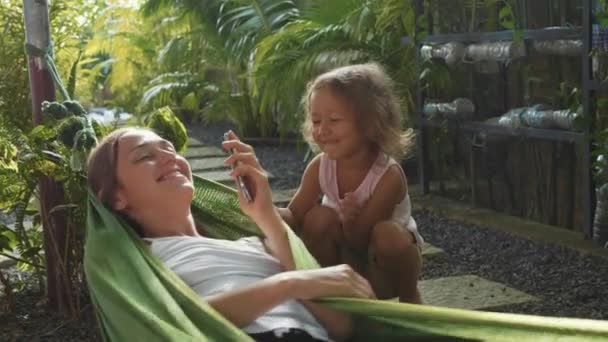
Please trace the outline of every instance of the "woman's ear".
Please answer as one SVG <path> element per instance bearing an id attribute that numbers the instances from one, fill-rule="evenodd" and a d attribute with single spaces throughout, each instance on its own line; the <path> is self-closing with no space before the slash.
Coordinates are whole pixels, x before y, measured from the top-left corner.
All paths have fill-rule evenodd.
<path id="1" fill-rule="evenodd" d="M 121 211 L 127 208 L 127 201 L 121 190 L 117 190 L 115 193 L 113 203 L 113 209 L 117 211 Z"/>

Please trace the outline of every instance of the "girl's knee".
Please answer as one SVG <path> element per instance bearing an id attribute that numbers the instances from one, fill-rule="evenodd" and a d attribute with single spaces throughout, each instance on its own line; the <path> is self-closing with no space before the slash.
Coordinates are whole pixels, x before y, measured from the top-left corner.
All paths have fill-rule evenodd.
<path id="1" fill-rule="evenodd" d="M 412 233 L 402 228 L 398 223 L 390 221 L 382 221 L 373 226 L 370 242 L 370 249 L 380 256 L 393 256 L 402 255 L 411 249 L 417 249 L 416 243 Z"/>
<path id="2" fill-rule="evenodd" d="M 306 237 L 317 238 L 325 237 L 338 227 L 340 223 L 337 213 L 333 209 L 322 206 L 315 206 L 305 214 L 302 227 L 303 233 Z"/>

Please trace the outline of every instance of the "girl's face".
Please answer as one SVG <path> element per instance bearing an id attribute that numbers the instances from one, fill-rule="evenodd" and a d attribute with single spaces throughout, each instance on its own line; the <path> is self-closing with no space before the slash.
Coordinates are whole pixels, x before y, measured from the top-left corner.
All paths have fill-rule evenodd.
<path id="1" fill-rule="evenodd" d="M 188 162 L 181 156 L 177 154 L 172 144 L 150 131 L 140 130 L 126 133 L 118 140 L 117 171 L 118 188 L 115 194 L 115 209 L 125 212 L 136 219 L 145 217 L 146 212 L 152 212 L 156 210 L 162 210 L 166 212 L 170 207 L 179 208 L 188 208 L 192 199 L 194 190 L 191 171 Z"/>
<path id="2" fill-rule="evenodd" d="M 310 102 L 310 118 L 312 122 L 312 135 L 315 142 L 323 152 L 327 154 L 329 158 L 334 159 L 347 158 L 360 150 L 366 143 L 364 133 L 361 129 L 357 119 L 356 113 L 350 104 L 342 98 L 334 95 L 332 91 L 327 88 L 322 88 L 312 92 Z"/>

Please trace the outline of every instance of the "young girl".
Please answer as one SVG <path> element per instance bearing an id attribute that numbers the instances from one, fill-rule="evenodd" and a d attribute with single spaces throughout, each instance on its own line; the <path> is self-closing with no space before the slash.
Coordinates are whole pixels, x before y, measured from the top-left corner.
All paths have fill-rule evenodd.
<path id="1" fill-rule="evenodd" d="M 400 301 L 422 303 L 417 287 L 417 280 L 421 265 L 420 247 L 423 241 L 410 214 L 411 210 L 405 174 L 397 161 L 413 146 L 412 131 L 401 131 L 401 112 L 389 78 L 378 64 L 364 64 L 342 67 L 320 75 L 309 86 L 304 98 L 306 118 L 303 128 L 304 137 L 322 152 L 311 161 L 304 172 L 299 189 L 287 207 L 279 210 L 286 221 L 299 232 L 312 254 L 325 266 L 345 262 L 367 277 L 379 298 L 399 297 Z"/>

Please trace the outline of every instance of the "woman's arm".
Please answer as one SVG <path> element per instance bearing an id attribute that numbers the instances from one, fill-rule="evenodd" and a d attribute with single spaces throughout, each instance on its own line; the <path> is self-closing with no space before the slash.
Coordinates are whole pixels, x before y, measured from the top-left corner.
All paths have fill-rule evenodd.
<path id="1" fill-rule="evenodd" d="M 333 340 L 342 341 L 347 339 L 352 336 L 354 327 L 351 315 L 343 312 L 328 308 L 310 301 L 300 301 L 315 317 L 326 329 Z"/>
<path id="2" fill-rule="evenodd" d="M 205 298 L 208 303 L 224 317 L 237 326 L 241 328 L 248 325 L 274 307 L 288 300 L 293 299 L 294 285 L 290 278 L 282 277 L 278 277 L 274 276 L 262 280 L 246 287 L 210 296 Z"/>
<path id="3" fill-rule="evenodd" d="M 253 200 L 249 203 L 239 190 L 239 199 L 241 210 L 247 215 L 254 220 L 266 238 L 264 242 L 270 254 L 277 258 L 282 265 L 288 270 L 296 268 L 295 266 L 289 244 L 287 233 L 287 225 L 275 208 L 272 202 L 272 196 L 266 173 L 260 165 L 255 155 L 253 148 L 249 145 L 242 143 L 234 133 L 230 131 L 229 136 L 230 140 L 223 142 L 223 148 L 227 150 L 232 150 L 236 151 L 225 161 L 225 165 L 234 167 L 230 174 L 234 178 L 240 176 L 244 177 L 250 193 L 251 193 Z"/>
<path id="4" fill-rule="evenodd" d="M 283 220 L 278 212 L 274 211 L 273 212 L 256 220 L 255 221 L 263 232 L 266 237 L 264 241 L 264 245 L 270 254 L 277 258 L 286 271 L 295 270 L 295 262 L 291 250 L 287 231 L 289 228 L 286 222 Z"/>
<path id="5" fill-rule="evenodd" d="M 235 148 L 238 152 L 227 159 L 226 164 L 231 166 L 237 161 L 242 162 L 232 172 L 232 177 L 241 176 L 247 177 L 253 196 L 253 202 L 247 202 L 239 191 L 239 197 L 241 209 L 256 222 L 266 237 L 265 244 L 270 254 L 276 257 L 286 270 L 290 271 L 295 269 L 295 264 L 289 243 L 287 232 L 288 228 L 279 211 L 275 209 L 272 203 L 271 193 L 267 177 L 255 157 L 252 147 L 244 144 L 237 140 L 224 142 L 224 148 L 228 149 Z M 295 202 L 295 211 L 289 211 L 301 220 L 306 212 L 314 205 L 321 192 L 318 180 L 319 158 L 315 158 L 308 166 L 303 179 L 302 184 L 290 206 Z M 310 310 L 332 336 L 340 337 L 349 335 L 352 328 L 350 315 L 334 310 L 325 308 L 309 303 Z M 270 304 L 263 296 L 267 291 L 259 290 L 260 294 L 247 293 L 225 294 L 216 301 L 216 309 L 221 312 L 220 306 L 228 312 L 224 315 L 236 314 L 247 315 L 239 311 L 240 304 L 249 300 L 249 296 L 262 296 L 259 300 L 268 305 L 262 306 L 263 311 L 258 310 L 251 313 L 256 315 L 253 319 L 287 299 L 278 295 Z M 373 291 L 365 279 L 348 267 L 350 274 L 359 279 L 358 283 L 366 283 L 356 291 L 367 292 L 366 296 L 374 296 Z M 320 282 L 310 284 L 311 288 L 318 287 L 323 288 L 328 285 Z M 307 298 L 293 297 L 297 299 L 305 299 L 316 298 L 316 296 L 308 296 Z M 326 272 L 332 268 L 313 271 Z M 282 274 L 293 274 L 297 271 Z M 232 135 L 233 140 L 237 137 Z"/>
<path id="6" fill-rule="evenodd" d="M 212 307 L 234 324 L 240 327 L 244 327 L 277 305 L 291 299 L 301 300 L 305 302 L 311 299 L 322 297 L 338 296 L 364 298 L 375 298 L 368 282 L 347 265 L 339 265 L 327 268 L 312 270 L 283 272 L 242 288 L 225 292 L 205 298 Z M 314 304 L 311 312 L 315 315 L 333 336 L 347 335 L 350 328 L 350 321 L 344 316 L 336 316 L 332 314 L 330 309 L 320 308 Z M 330 319 L 337 320 L 329 325 Z M 312 305 L 309 302 L 306 306 Z"/>
<path id="7" fill-rule="evenodd" d="M 300 187 L 288 207 L 278 210 L 274 207 L 270 188 L 266 174 L 259 164 L 252 147 L 241 142 L 233 132 L 228 135 L 232 140 L 225 141 L 222 146 L 228 150 L 233 149 L 237 151 L 225 161 L 225 165 L 238 165 L 232 172 L 233 177 L 244 176 L 247 180 L 253 194 L 253 202 L 248 202 L 240 195 L 240 205 L 243 212 L 253 219 L 262 231 L 266 238 L 264 242 L 270 254 L 277 258 L 286 270 L 293 270 L 295 266 L 287 235 L 287 225 L 283 217 L 284 215 L 296 229 L 303 219 L 305 214 L 314 206 L 321 193 L 318 178 L 320 159 L 318 155 L 309 164 L 304 173 Z"/>

